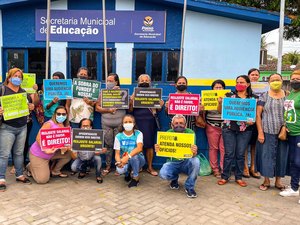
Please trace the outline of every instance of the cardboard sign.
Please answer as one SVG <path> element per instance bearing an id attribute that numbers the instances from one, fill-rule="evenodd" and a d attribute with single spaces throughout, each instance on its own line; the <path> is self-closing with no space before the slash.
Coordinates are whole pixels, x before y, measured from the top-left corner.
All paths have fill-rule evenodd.
<path id="1" fill-rule="evenodd" d="M 259 96 L 268 91 L 269 91 L 269 83 L 267 82 L 251 82 L 251 86 L 253 93 Z"/>
<path id="2" fill-rule="evenodd" d="M 45 80 L 44 78 L 43 82 L 44 90 L 44 99 L 47 100 L 51 100 L 56 97 L 57 97 L 60 99 L 71 99 L 73 98 L 72 87 L 72 80 L 70 79 L 53 79 Z"/>
<path id="3" fill-rule="evenodd" d="M 82 98 L 86 97 L 90 99 L 95 101 L 98 99 L 100 91 L 101 83 L 102 82 L 96 81 L 87 80 L 79 79 L 73 79 L 73 97 L 76 98 Z"/>
<path id="4" fill-rule="evenodd" d="M 204 105 L 204 110 L 217 110 L 218 104 L 218 98 L 220 97 L 224 97 L 226 93 L 230 92 L 232 90 L 203 90 L 201 93 L 201 100 L 203 107 Z"/>
<path id="5" fill-rule="evenodd" d="M 64 147 L 71 146 L 71 128 L 69 127 L 65 127 L 67 128 L 61 128 L 41 129 L 40 132 L 40 140 L 42 150 L 54 148 L 59 148 Z"/>
<path id="6" fill-rule="evenodd" d="M 225 120 L 240 121 L 255 122 L 256 118 L 256 99 L 252 99 L 234 98 L 223 98 L 222 113 L 222 119 Z"/>
<path id="7" fill-rule="evenodd" d="M 36 93 L 36 90 L 33 89 L 34 84 L 36 84 L 36 74 L 34 73 L 23 73 L 23 80 L 21 84 L 21 88 L 22 88 L 28 93 Z"/>
<path id="8" fill-rule="evenodd" d="M 198 94 L 171 94 L 169 95 L 168 114 L 175 114 L 192 115 L 196 116 L 199 115 L 199 111 L 200 95 Z"/>
<path id="9" fill-rule="evenodd" d="M 128 109 L 129 107 L 129 90 L 127 89 L 114 89 L 110 90 L 106 89 L 102 89 L 101 92 L 101 107 L 104 108 L 111 108 L 124 109 Z"/>
<path id="10" fill-rule="evenodd" d="M 160 88 L 135 88 L 134 91 L 134 96 L 133 107 L 136 108 L 161 108 L 160 106 L 160 102 L 162 95 L 162 89 Z"/>
<path id="11" fill-rule="evenodd" d="M 3 96 L 0 98 L 1 100 L 1 105 L 4 112 L 3 114 L 4 120 L 9 120 L 18 118 L 23 117 L 29 115 L 29 112 L 27 100 L 27 93 L 18 93 L 20 94 L 15 94 Z"/>
<path id="12" fill-rule="evenodd" d="M 102 150 L 104 137 L 103 136 L 103 130 L 93 129 L 89 130 L 85 129 L 73 129 L 72 138 L 72 150 L 75 151 L 98 151 Z"/>
<path id="13" fill-rule="evenodd" d="M 195 142 L 195 134 L 186 133 L 164 132 L 157 132 L 157 143 L 160 147 L 160 151 L 157 152 L 157 156 L 165 157 L 184 158 L 191 158 L 193 155 L 191 148 L 191 147 Z"/>

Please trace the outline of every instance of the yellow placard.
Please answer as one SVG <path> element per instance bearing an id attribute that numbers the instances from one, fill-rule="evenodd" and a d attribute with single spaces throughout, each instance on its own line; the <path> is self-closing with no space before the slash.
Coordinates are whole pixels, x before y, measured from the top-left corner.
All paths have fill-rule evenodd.
<path id="1" fill-rule="evenodd" d="M 191 147 L 195 142 L 195 135 L 192 133 L 185 133 L 165 132 L 157 132 L 157 143 L 161 149 L 157 152 L 157 156 L 165 157 L 182 158 L 191 158 L 193 155 L 191 148 Z"/>
<path id="2" fill-rule="evenodd" d="M 204 107 L 204 110 L 217 110 L 218 102 L 218 98 L 220 97 L 224 97 L 225 94 L 231 91 L 232 90 L 202 90 L 201 95 L 201 103 Z"/>
<path id="3" fill-rule="evenodd" d="M 23 73 L 23 80 L 21 86 L 27 93 L 36 93 L 36 92 L 33 88 L 34 84 L 36 84 L 36 74 L 34 73 Z"/>

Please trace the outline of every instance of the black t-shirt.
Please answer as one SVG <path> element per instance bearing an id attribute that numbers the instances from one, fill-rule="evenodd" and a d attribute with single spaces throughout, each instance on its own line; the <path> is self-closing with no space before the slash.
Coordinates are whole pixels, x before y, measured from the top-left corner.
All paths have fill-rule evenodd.
<path id="1" fill-rule="evenodd" d="M 27 116 L 26 116 L 18 118 L 9 120 L 4 120 L 4 119 L 2 116 L 3 123 L 16 128 L 22 127 L 27 124 Z M 15 94 L 27 92 L 24 89 L 20 88 L 19 88 L 18 92 L 16 92 L 12 90 L 8 87 L 6 86 L 2 86 L 5 88 L 3 96 Z M 32 102 L 31 98 L 29 94 L 27 94 L 27 99 L 29 103 L 33 103 Z M 0 88 L 0 95 L 2 94 L 2 90 Z"/>

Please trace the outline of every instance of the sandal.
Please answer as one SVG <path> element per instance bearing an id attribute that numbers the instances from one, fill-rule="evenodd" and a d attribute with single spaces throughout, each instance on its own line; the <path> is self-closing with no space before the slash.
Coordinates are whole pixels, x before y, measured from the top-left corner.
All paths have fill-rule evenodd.
<path id="1" fill-rule="evenodd" d="M 101 176 L 106 176 L 107 175 L 111 172 L 111 168 L 108 168 L 107 166 L 107 168 L 103 170 L 101 174 L 103 175 Z"/>
<path id="2" fill-rule="evenodd" d="M 244 187 L 248 186 L 247 185 L 247 183 L 245 181 L 241 180 L 237 180 L 235 181 L 239 186 Z"/>
<path id="3" fill-rule="evenodd" d="M 218 179 L 218 183 L 217 181 L 218 185 L 224 185 L 229 182 L 227 181 L 229 180 L 221 179 L 219 181 Z"/>
<path id="4" fill-rule="evenodd" d="M 259 187 L 259 188 L 261 191 L 265 191 L 269 189 L 270 188 L 270 184 L 261 184 Z"/>
<path id="5" fill-rule="evenodd" d="M 21 176 L 17 178 L 16 179 L 17 182 L 21 182 L 25 184 L 31 184 L 31 181 L 27 178 L 25 176 Z M 21 179 L 22 178 L 24 179 Z"/>
<path id="6" fill-rule="evenodd" d="M 86 175 L 86 173 L 80 172 L 79 171 L 78 178 L 79 179 L 83 179 Z"/>
<path id="7" fill-rule="evenodd" d="M 261 177 L 259 172 L 255 172 L 250 170 L 250 176 L 254 177 L 252 178 L 260 179 Z"/>
<path id="8" fill-rule="evenodd" d="M 100 184 L 103 183 L 103 178 L 101 177 L 96 177 L 96 182 Z"/>
<path id="9" fill-rule="evenodd" d="M 215 172 L 213 172 L 213 174 L 215 177 L 220 179 L 221 177 L 221 173 L 217 171 Z"/>
<path id="10" fill-rule="evenodd" d="M 67 178 L 68 176 L 68 175 L 63 173 L 55 174 L 52 173 L 52 177 L 56 178 L 54 177 L 61 178 Z"/>
<path id="11" fill-rule="evenodd" d="M 5 183 L 1 183 L 0 186 L 0 192 L 2 192 L 6 191 L 6 184 Z"/>
<path id="12" fill-rule="evenodd" d="M 153 176 L 158 176 L 158 173 L 154 170 L 147 169 L 147 172 Z"/>
<path id="13" fill-rule="evenodd" d="M 287 187 L 288 186 L 282 185 L 275 185 L 275 188 L 279 189 L 280 191 L 284 191 Z"/>

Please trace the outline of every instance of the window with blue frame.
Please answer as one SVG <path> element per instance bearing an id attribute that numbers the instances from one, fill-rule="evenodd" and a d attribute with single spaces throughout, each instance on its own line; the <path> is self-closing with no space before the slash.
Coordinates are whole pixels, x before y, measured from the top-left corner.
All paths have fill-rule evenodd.
<path id="1" fill-rule="evenodd" d="M 172 49 L 173 50 L 150 50 L 134 49 L 133 68 L 133 80 L 137 80 L 138 76 L 141 74 L 147 74 L 151 76 L 152 81 L 159 82 L 166 82 L 175 81 L 178 75 L 179 59 L 180 51 Z"/>
<path id="2" fill-rule="evenodd" d="M 89 76 L 90 76 L 92 80 L 96 80 L 105 81 L 105 75 L 104 54 L 104 50 L 90 49 L 92 50 L 71 49 L 70 48 L 68 52 L 69 54 L 69 66 L 68 66 L 70 77 L 68 78 L 77 78 L 77 74 L 78 68 L 83 67 L 87 67 L 89 70 Z M 108 73 L 110 73 L 115 72 L 115 50 L 113 49 L 108 49 L 107 54 L 108 69 Z"/>

